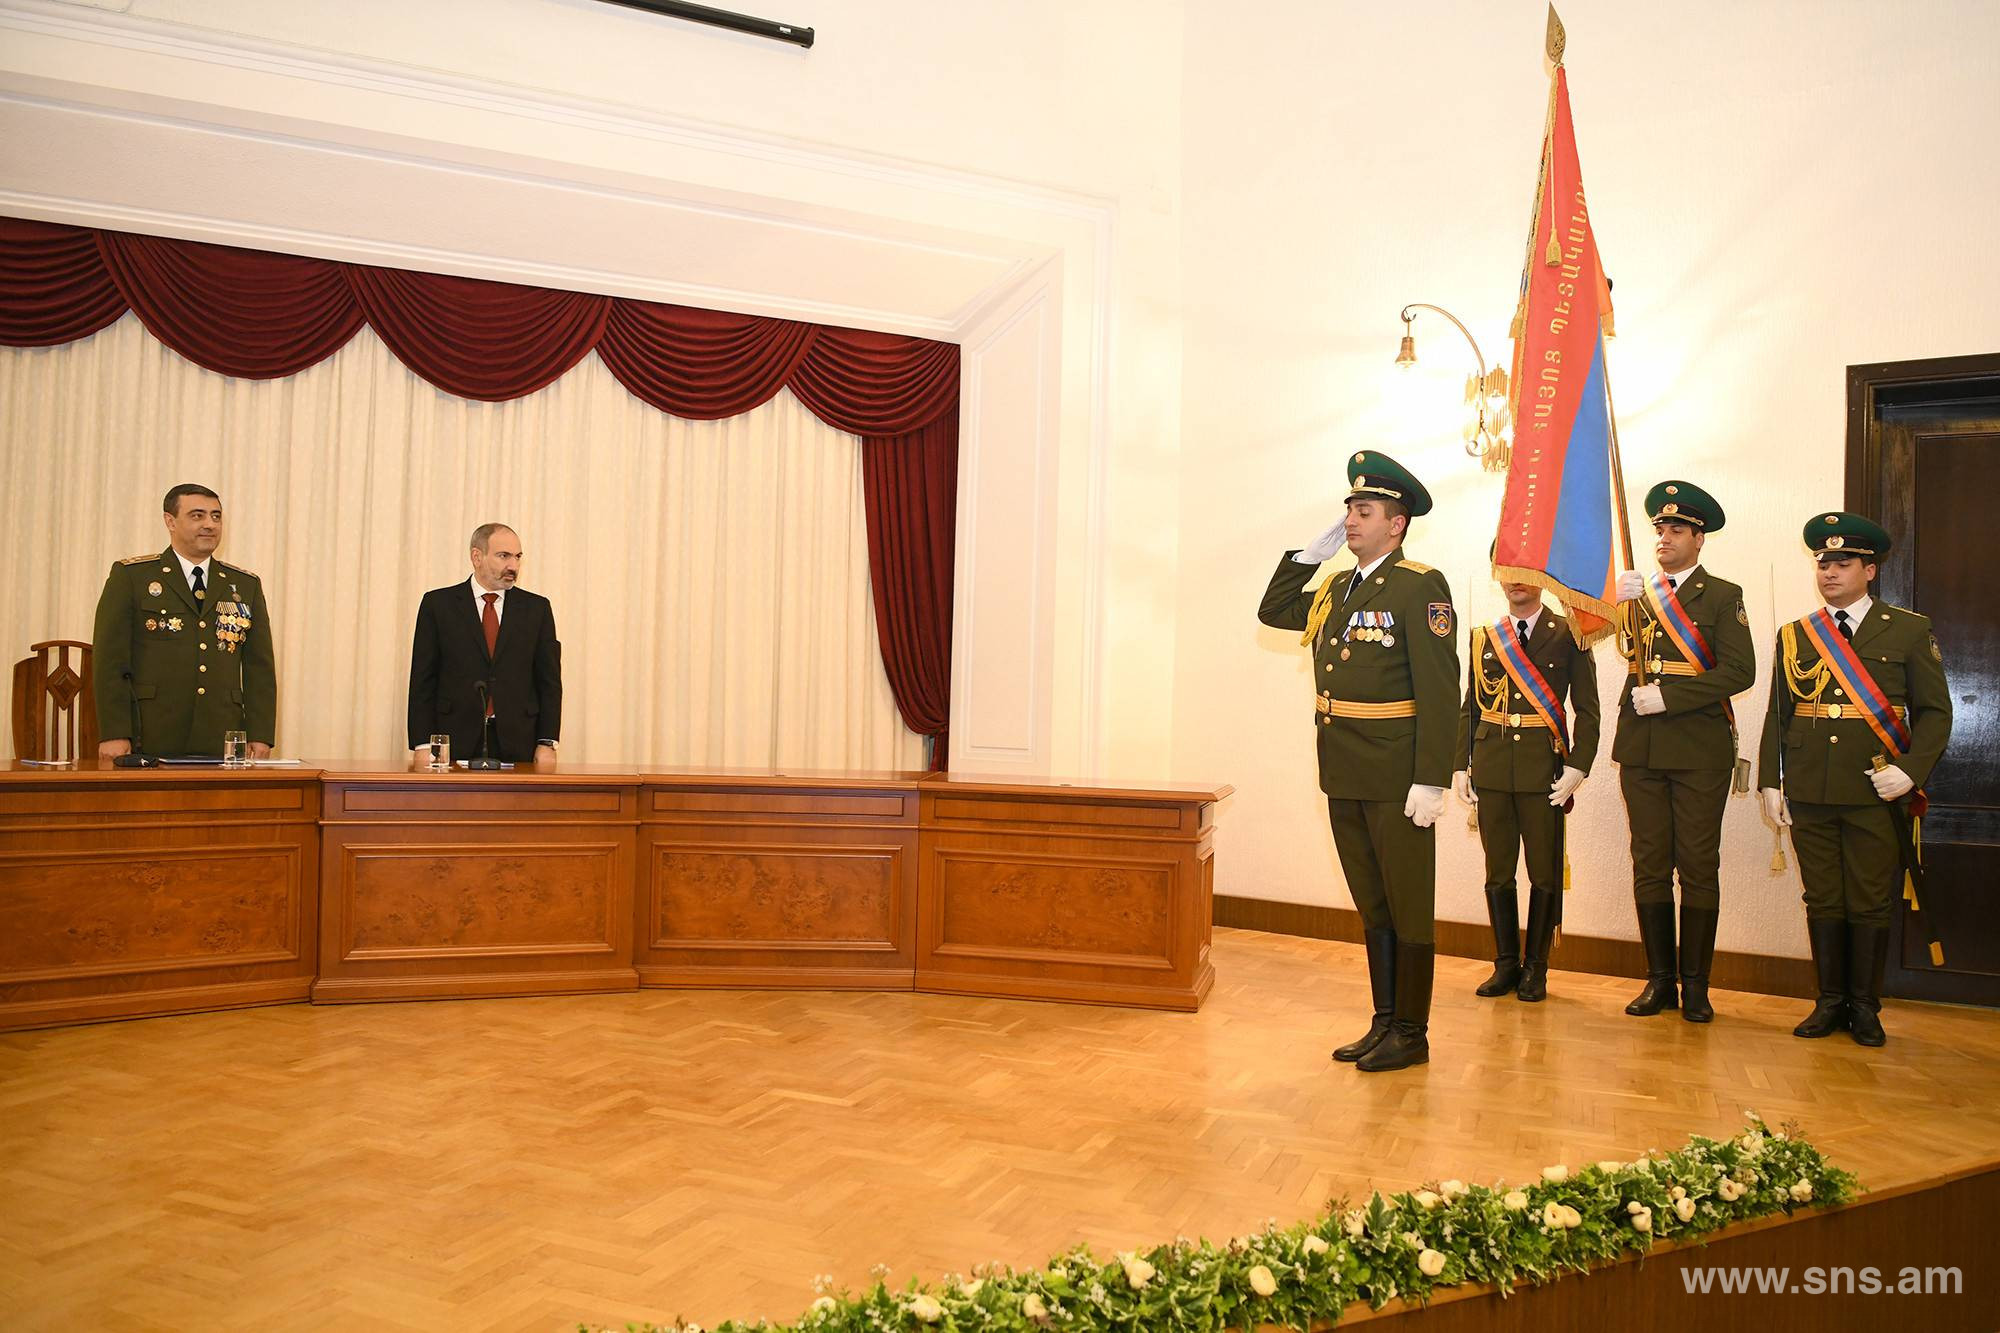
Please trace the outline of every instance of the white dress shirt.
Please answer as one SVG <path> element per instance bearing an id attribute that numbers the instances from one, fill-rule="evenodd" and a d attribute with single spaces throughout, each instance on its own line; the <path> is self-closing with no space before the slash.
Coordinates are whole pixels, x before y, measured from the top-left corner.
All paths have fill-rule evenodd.
<path id="1" fill-rule="evenodd" d="M 503 621 L 506 589 L 487 589 L 479 583 L 476 576 L 471 576 L 468 581 L 472 590 L 475 610 L 479 615 L 483 624 L 483 616 L 485 605 L 485 597 L 490 594 L 495 597 L 493 604 L 497 621 Z"/>

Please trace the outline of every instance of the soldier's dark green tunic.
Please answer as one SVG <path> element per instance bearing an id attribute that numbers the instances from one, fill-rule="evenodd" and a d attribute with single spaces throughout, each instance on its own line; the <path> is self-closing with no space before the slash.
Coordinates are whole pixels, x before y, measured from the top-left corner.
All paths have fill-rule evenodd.
<path id="1" fill-rule="evenodd" d="M 1400 547 L 1386 555 L 1363 583 L 1352 587 L 1353 567 L 1329 576 L 1338 584 L 1331 609 L 1313 645 L 1318 770 L 1344 875 L 1369 930 L 1393 930 L 1402 942 L 1429 945 L 1434 938 L 1435 829 L 1418 827 L 1402 812 L 1412 784 L 1448 788 L 1454 768 L 1458 677 L 1456 625 L 1448 583 L 1440 572 L 1404 558 Z M 1271 627 L 1303 631 L 1308 627 L 1315 595 L 1304 588 L 1319 566 L 1296 562 L 1290 550 L 1280 560 L 1261 603 L 1259 619 Z M 1412 715 L 1399 717 L 1338 716 L 1334 704 L 1386 707 L 1413 703 Z"/>
<path id="2" fill-rule="evenodd" d="M 1954 714 L 1945 672 L 1929 620 L 1921 614 L 1873 601 L 1851 641 L 1863 667 L 1891 704 L 1906 709 L 1912 748 L 1900 758 L 1886 747 L 1854 702 L 1830 676 L 1806 686 L 1792 675 L 1818 678 L 1821 663 L 1813 642 L 1797 624 L 1790 627 L 1795 652 L 1788 655 L 1783 631 L 1774 650 L 1773 684 L 1760 747 L 1758 786 L 1782 788 L 1789 803 L 1808 917 L 1887 928 L 1902 879 L 1901 852 L 1888 805 L 1877 794 L 1869 777 L 1875 755 L 1883 754 L 1921 789 L 1945 750 Z M 1801 713 L 1801 695 L 1816 688 L 1818 711 L 1841 706 L 1839 718 Z"/>
<path id="3" fill-rule="evenodd" d="M 1738 750 L 1725 704 L 1754 683 L 1755 658 L 1740 587 L 1696 566 L 1678 575 L 1677 599 L 1716 657 L 1716 666 L 1698 675 L 1671 674 L 1685 660 L 1669 636 L 1660 631 L 1638 646 L 1637 655 L 1646 665 L 1646 684 L 1659 684 L 1666 711 L 1649 717 L 1637 714 L 1630 701 L 1637 677 L 1629 669 L 1620 694 L 1620 710 L 1611 758 L 1618 763 L 1630 823 L 1635 899 L 1641 903 L 1672 903 L 1677 870 L 1683 905 L 1712 911 L 1718 909 L 1721 825 Z M 1629 612 L 1644 619 L 1643 602 Z"/>
<path id="4" fill-rule="evenodd" d="M 1575 713 L 1569 755 L 1558 754 L 1552 730 L 1533 724 L 1538 714 L 1508 675 L 1488 636 L 1501 631 L 1481 626 L 1470 633 L 1468 685 L 1459 722 L 1457 754 L 1478 793 L 1479 830 L 1487 867 L 1487 890 L 1513 889 L 1517 861 L 1525 849 L 1530 887 L 1559 892 L 1563 880 L 1558 835 L 1562 812 L 1548 803 L 1552 785 L 1566 766 L 1589 773 L 1599 744 L 1600 712 L 1593 654 L 1575 643 L 1566 619 L 1545 605 L 1528 637 L 1527 656 L 1546 681 L 1559 706 L 1566 700 Z M 1482 712 L 1497 712 L 1508 720 L 1496 722 L 1482 717 Z M 1516 717 L 1529 724 L 1508 725 Z"/>
<path id="5" fill-rule="evenodd" d="M 272 631 L 259 576 L 211 556 L 204 598 L 197 599 L 171 546 L 159 555 L 130 557 L 112 565 L 97 606 L 93 644 L 93 669 L 101 740 L 129 739 L 136 752 L 165 756 L 221 754 L 224 731 L 244 730 L 250 742 L 269 745 L 275 742 L 276 686 Z"/>

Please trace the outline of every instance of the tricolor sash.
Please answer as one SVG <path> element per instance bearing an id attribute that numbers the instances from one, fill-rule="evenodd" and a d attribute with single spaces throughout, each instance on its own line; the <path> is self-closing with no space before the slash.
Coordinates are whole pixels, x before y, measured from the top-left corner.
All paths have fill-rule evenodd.
<path id="1" fill-rule="evenodd" d="M 1488 639 L 1516 689 L 1527 699 L 1552 732 L 1562 755 L 1567 756 L 1570 746 L 1564 707 L 1551 687 L 1533 664 L 1510 620 L 1504 618 L 1486 630 Z"/>
<path id="2" fill-rule="evenodd" d="M 1646 585 L 1646 602 L 1655 619 L 1676 647 L 1682 658 L 1703 672 L 1716 667 L 1717 658 L 1698 628 L 1680 603 L 1675 588 L 1658 572 L 1648 578 Z"/>
<path id="3" fill-rule="evenodd" d="M 1908 727 L 1864 666 L 1850 641 L 1841 633 L 1829 612 L 1823 608 L 1798 622 L 1824 662 L 1846 693 L 1858 706 L 1859 713 L 1893 754 L 1899 757 L 1909 752 L 1911 739 Z"/>

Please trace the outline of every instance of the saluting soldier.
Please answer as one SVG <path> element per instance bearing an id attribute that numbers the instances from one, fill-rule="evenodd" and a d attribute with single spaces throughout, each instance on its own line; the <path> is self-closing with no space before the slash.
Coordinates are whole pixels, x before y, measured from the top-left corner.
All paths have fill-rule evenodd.
<path id="1" fill-rule="evenodd" d="M 1458 797 L 1476 810 L 1486 865 L 1486 900 L 1495 941 L 1495 971 L 1475 992 L 1490 999 L 1513 991 L 1521 1001 L 1538 1002 L 1545 998 L 1550 945 L 1562 912 L 1565 815 L 1592 764 L 1598 747 L 1600 718 L 1593 654 L 1574 639 L 1569 620 L 1544 604 L 1541 589 L 1531 584 L 1503 582 L 1509 613 L 1491 626 L 1475 627 L 1470 634 L 1468 683 L 1459 724 L 1453 785 Z M 1525 956 L 1521 939 L 1516 867 L 1524 849 L 1530 887 Z M 1575 710 L 1574 732 L 1569 726 L 1566 704 Z"/>
<path id="2" fill-rule="evenodd" d="M 1845 1028 L 1859 1045 L 1880 1047 L 1886 1040 L 1879 1016 L 1891 914 L 1905 870 L 1912 803 L 1944 752 L 1952 725 L 1952 704 L 1938 644 L 1927 617 L 1873 599 L 1871 585 L 1892 543 L 1886 530 L 1863 516 L 1838 511 L 1819 514 L 1805 524 L 1804 542 L 1817 563 L 1816 580 L 1823 607 L 1781 629 L 1760 753 L 1759 783 L 1766 812 L 1779 827 L 1790 827 L 1799 862 L 1818 991 L 1814 1009 L 1793 1031 L 1799 1037 L 1820 1038 Z"/>
<path id="3" fill-rule="evenodd" d="M 1455 617 L 1445 576 L 1402 555 L 1410 519 L 1429 513 L 1433 501 L 1419 480 L 1386 455 L 1363 450 L 1349 461 L 1346 515 L 1306 548 L 1283 555 L 1262 600 L 1259 617 L 1266 626 L 1301 631 L 1313 650 L 1319 776 L 1344 877 L 1361 913 L 1374 1014 L 1366 1034 L 1332 1054 L 1371 1073 L 1425 1063 L 1434 965 L 1435 833 L 1453 766 L 1458 676 Z M 1303 588 L 1315 570 L 1344 547 L 1351 549 L 1357 565 L 1333 574 L 1310 593 Z"/>
<path id="4" fill-rule="evenodd" d="M 202 485 L 182 484 L 167 492 L 162 506 L 170 545 L 162 553 L 131 556 L 112 565 L 96 610 L 92 656 L 103 759 L 139 752 L 157 756 L 220 755 L 225 731 L 246 731 L 250 757 L 268 757 L 275 739 L 276 685 L 272 632 L 258 575 L 214 558 L 223 531 L 223 511 L 216 493 Z"/>
<path id="5" fill-rule="evenodd" d="M 1628 662 L 1613 750 L 1628 810 L 1637 917 L 1647 959 L 1647 984 L 1625 1011 L 1634 1016 L 1652 1015 L 1678 1004 L 1686 1022 L 1707 1023 L 1714 1017 L 1707 989 L 1718 919 L 1721 825 L 1738 757 L 1732 697 L 1754 684 L 1755 658 L 1740 587 L 1707 571 L 1699 562 L 1706 537 L 1724 527 L 1724 510 L 1707 492 L 1690 482 L 1674 480 L 1657 484 L 1647 493 L 1646 508 L 1656 532 L 1657 573 L 1626 572 L 1620 578 L 1621 626 L 1618 649 Z M 1678 998 L 1676 990 L 1675 873 L 1680 883 Z"/>

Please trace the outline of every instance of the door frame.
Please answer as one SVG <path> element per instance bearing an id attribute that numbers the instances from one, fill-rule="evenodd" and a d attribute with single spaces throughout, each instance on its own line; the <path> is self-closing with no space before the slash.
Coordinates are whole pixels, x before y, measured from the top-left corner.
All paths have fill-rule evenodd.
<path id="1" fill-rule="evenodd" d="M 1907 361 L 1850 365 L 1846 373 L 1847 405 L 1844 500 L 1847 510 L 1880 520 L 1883 514 L 1883 411 L 1889 407 L 1944 407 L 1957 402 L 2000 396 L 2000 352 Z M 1892 919 L 1890 954 L 1884 980 L 1885 993 L 1899 997 L 1976 1004 L 1992 1004 L 1992 980 L 1933 968 L 1909 968 L 1902 965 L 1906 913 L 1900 905 Z"/>

